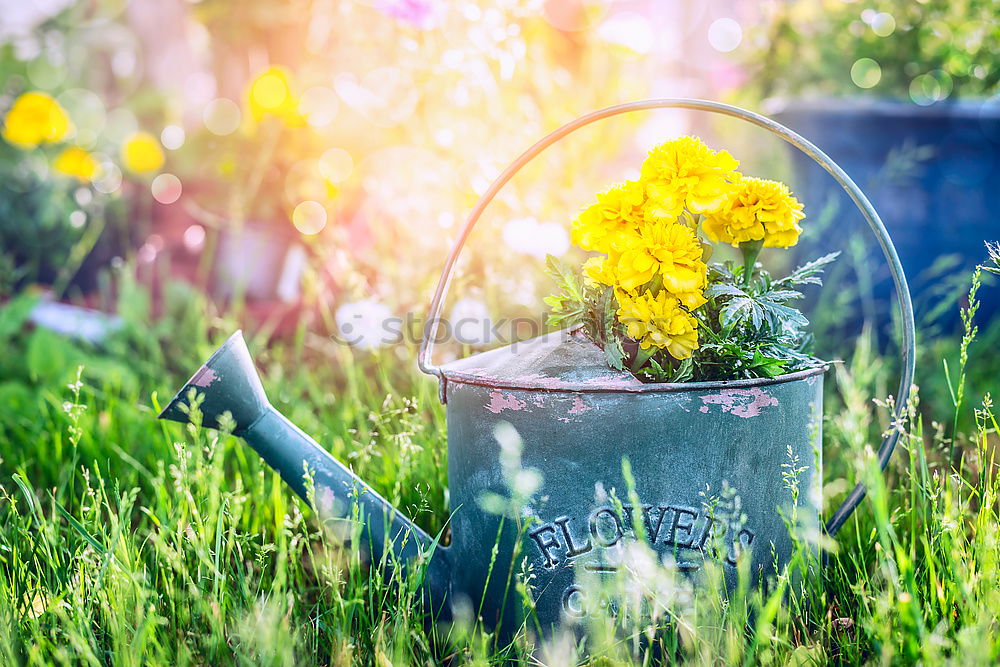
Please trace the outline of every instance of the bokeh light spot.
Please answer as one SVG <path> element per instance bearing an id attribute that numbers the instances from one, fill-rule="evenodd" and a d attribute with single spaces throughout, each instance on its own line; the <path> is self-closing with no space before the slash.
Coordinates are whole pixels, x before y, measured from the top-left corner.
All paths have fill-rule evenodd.
<path id="1" fill-rule="evenodd" d="M 115 192 L 121 187 L 122 181 L 122 173 L 119 167 L 109 160 L 101 162 L 100 177 L 93 182 L 93 186 L 96 191 L 106 194 L 110 194 Z"/>
<path id="2" fill-rule="evenodd" d="M 348 179 L 353 171 L 354 165 L 353 159 L 347 151 L 341 148 L 331 148 L 323 153 L 319 160 L 319 171 L 324 178 L 333 183 L 339 183 Z"/>
<path id="3" fill-rule="evenodd" d="M 121 144 L 129 137 L 134 134 L 139 130 L 138 120 L 131 110 L 123 107 L 119 107 L 108 112 L 104 128 L 103 139 L 108 142 L 114 144 Z"/>
<path id="4" fill-rule="evenodd" d="M 310 235 L 316 234 L 323 230 L 327 222 L 327 213 L 323 205 L 315 201 L 308 200 L 300 203 L 295 207 L 292 216 L 292 223 L 301 234 Z"/>
<path id="5" fill-rule="evenodd" d="M 598 35 L 607 42 L 623 47 L 636 54 L 648 54 L 651 50 L 655 41 L 652 27 L 647 19 L 634 12 L 619 12 L 608 18 L 598 29 Z"/>
<path id="6" fill-rule="evenodd" d="M 147 242 L 142 245 L 139 249 L 137 255 L 139 262 L 144 263 L 152 263 L 155 259 L 157 255 L 157 250 L 151 243 Z"/>
<path id="7" fill-rule="evenodd" d="M 93 193 L 88 187 L 79 187 L 74 193 L 74 199 L 79 206 L 86 206 L 92 202 L 93 198 Z"/>
<path id="8" fill-rule="evenodd" d="M 915 77 L 911 82 L 909 89 L 911 99 L 915 103 L 922 106 L 927 106 L 947 98 L 952 92 L 953 84 L 951 76 L 941 70 L 935 70 Z"/>
<path id="9" fill-rule="evenodd" d="M 160 140 L 164 147 L 171 150 L 176 150 L 182 147 L 186 138 L 186 134 L 183 128 L 177 125 L 167 125 L 161 132 Z"/>
<path id="10" fill-rule="evenodd" d="M 76 129 L 75 144 L 85 148 L 93 148 L 105 128 L 108 116 L 104 103 L 98 95 L 91 91 L 78 88 L 63 91 L 57 98 L 58 102 L 65 108 L 72 119 Z"/>
<path id="11" fill-rule="evenodd" d="M 71 226 L 75 228 L 80 228 L 85 224 L 86 220 L 86 214 L 82 211 L 76 210 L 69 214 L 69 221 Z"/>
<path id="12" fill-rule="evenodd" d="M 335 319 L 341 339 L 351 345 L 363 349 L 371 350 L 390 344 L 394 341 L 395 335 L 387 324 L 393 316 L 391 311 L 384 305 L 374 299 L 361 299 L 363 300 L 342 304 L 335 312 Z"/>
<path id="13" fill-rule="evenodd" d="M 455 137 L 454 131 L 450 128 L 441 128 L 434 133 L 435 142 L 442 147 L 449 147 L 453 145 Z"/>
<path id="14" fill-rule="evenodd" d="M 113 54 L 111 61 L 111 68 L 114 74 L 120 78 L 128 78 L 134 76 L 137 72 L 138 61 L 137 54 L 130 50 L 122 49 Z"/>
<path id="15" fill-rule="evenodd" d="M 48 57 L 40 57 L 28 61 L 26 68 L 26 72 L 31 83 L 36 87 L 42 89 L 52 89 L 58 87 L 66 78 L 68 68 L 64 65 L 51 62 Z"/>
<path id="16" fill-rule="evenodd" d="M 213 75 L 207 72 L 195 72 L 188 76 L 184 83 L 184 95 L 192 105 L 202 104 L 207 103 L 215 97 L 217 90 L 217 84 Z"/>
<path id="17" fill-rule="evenodd" d="M 182 193 L 182 183 L 178 177 L 169 173 L 163 173 L 156 176 L 151 183 L 151 191 L 155 200 L 162 204 L 172 204 L 178 200 Z"/>
<path id="18" fill-rule="evenodd" d="M 533 217 L 513 218 L 505 224 L 502 233 L 503 239 L 507 246 L 516 251 L 542 259 L 548 255 L 561 256 L 570 248 L 570 238 L 563 226 L 554 222 L 540 222 Z"/>
<path id="19" fill-rule="evenodd" d="M 204 245 L 206 236 L 205 228 L 197 224 L 193 224 L 185 230 L 182 237 L 182 241 L 186 249 L 190 252 L 194 253 L 200 251 Z"/>
<path id="20" fill-rule="evenodd" d="M 139 262 L 146 263 L 150 263 L 154 261 L 159 253 L 164 248 L 164 240 L 160 235 L 154 234 L 149 236 L 144 244 L 140 248 L 137 254 Z"/>
<path id="21" fill-rule="evenodd" d="M 895 19 L 891 14 L 884 12 L 880 12 L 875 15 L 870 23 L 873 32 L 880 37 L 886 37 L 890 35 L 894 32 L 896 25 Z"/>
<path id="22" fill-rule="evenodd" d="M 339 110 L 339 103 L 337 95 L 331 88 L 316 86 L 308 89 L 302 93 L 299 104 L 299 111 L 306 119 L 310 126 L 317 127 L 324 127 L 330 125 L 336 117 Z"/>
<path id="23" fill-rule="evenodd" d="M 881 67 L 874 59 L 868 58 L 860 58 L 852 65 L 851 72 L 851 79 L 858 87 L 866 89 L 871 88 L 878 84 L 881 79 Z"/>
<path id="24" fill-rule="evenodd" d="M 708 40 L 711 46 L 717 51 L 724 53 L 730 52 L 736 49 L 742 41 L 743 33 L 741 26 L 737 21 L 731 18 L 718 18 L 710 26 L 708 32 Z"/>
<path id="25" fill-rule="evenodd" d="M 228 98 L 217 98 L 206 105 L 203 114 L 203 122 L 209 131 L 219 136 L 224 136 L 235 132 L 238 128 L 242 119 L 241 113 L 237 104 Z"/>
<path id="26" fill-rule="evenodd" d="M 272 73 L 266 73 L 255 80 L 251 88 L 251 95 L 255 103 L 266 109 L 274 109 L 282 105 L 288 97 L 288 90 L 285 82 L 279 75 Z"/>

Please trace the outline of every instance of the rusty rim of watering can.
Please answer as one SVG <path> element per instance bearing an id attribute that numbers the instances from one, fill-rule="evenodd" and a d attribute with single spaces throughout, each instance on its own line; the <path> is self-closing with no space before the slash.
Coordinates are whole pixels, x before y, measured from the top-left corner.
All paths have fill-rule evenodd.
<path id="1" fill-rule="evenodd" d="M 514 390 L 585 393 L 644 393 L 702 391 L 725 389 L 734 389 L 782 384 L 824 374 L 829 368 L 829 364 L 772 377 L 709 381 L 672 383 L 668 382 L 652 382 L 646 383 L 636 380 L 636 384 L 625 384 L 619 380 L 630 373 L 622 372 L 622 376 L 612 375 L 597 380 L 609 380 L 609 384 L 602 384 L 597 381 L 576 383 L 550 379 L 497 380 L 488 376 L 445 370 L 442 374 L 448 382 Z"/>
<path id="2" fill-rule="evenodd" d="M 880 469 L 885 469 L 902 431 L 894 426 L 905 420 L 914 375 L 916 350 L 913 307 L 904 272 L 891 239 L 880 217 L 864 193 L 839 165 L 812 143 L 783 125 L 762 115 L 731 105 L 705 100 L 681 98 L 666 98 L 637 101 L 605 108 L 580 117 L 559 128 L 537 142 L 524 152 L 502 172 L 481 197 L 467 218 L 447 260 L 440 280 L 433 296 L 418 358 L 418 365 L 423 372 L 437 376 L 442 384 L 447 381 L 443 369 L 432 362 L 434 339 L 441 322 L 440 317 L 458 258 L 467 239 L 487 206 L 520 169 L 550 146 L 579 129 L 598 121 L 627 113 L 660 109 L 683 109 L 713 113 L 738 118 L 771 132 L 815 161 L 845 190 L 862 214 L 879 243 L 889 267 L 898 299 L 902 336 L 902 364 L 899 385 L 893 411 L 893 427 L 883 439 L 878 451 Z M 826 532 L 835 534 L 866 495 L 864 484 L 858 484 L 826 523 Z"/>
<path id="3" fill-rule="evenodd" d="M 533 358 L 523 362 L 534 372 L 526 373 L 510 368 L 509 359 L 494 359 L 489 368 L 462 363 L 492 354 L 488 352 L 473 358 L 461 359 L 441 367 L 441 376 L 449 383 L 464 384 L 511 390 L 587 393 L 645 393 L 703 391 L 757 387 L 786 383 L 821 375 L 827 371 L 830 363 L 772 377 L 690 382 L 642 382 L 629 372 L 608 367 L 601 349 L 580 330 L 570 328 L 555 331 L 524 343 L 544 351 L 570 343 L 586 347 L 574 361 L 588 378 L 584 380 L 561 377 L 557 371 L 538 367 L 538 360 Z M 503 354 L 514 348 L 516 344 L 491 352 Z M 558 369 L 567 370 L 562 363 Z"/>

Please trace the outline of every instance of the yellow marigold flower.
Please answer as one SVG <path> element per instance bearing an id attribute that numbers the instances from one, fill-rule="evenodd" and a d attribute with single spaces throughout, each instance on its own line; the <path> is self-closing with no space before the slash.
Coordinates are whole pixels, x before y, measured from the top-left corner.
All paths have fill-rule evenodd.
<path id="1" fill-rule="evenodd" d="M 791 194 L 786 186 L 779 182 L 745 176 L 740 182 L 738 190 L 734 192 L 720 210 L 707 216 L 702 226 L 706 234 L 712 241 L 729 243 L 736 247 L 742 242 L 763 240 L 766 247 L 788 247 L 796 244 L 802 230 L 798 223 L 804 216 L 802 204 Z"/>
<path id="2" fill-rule="evenodd" d="M 657 145 L 649 154 L 642 166 L 641 177 L 646 186 L 648 215 L 658 218 L 677 218 L 685 207 L 693 213 L 702 214 L 713 212 L 723 205 L 734 188 L 732 182 L 740 176 L 735 172 L 740 163 L 726 151 L 713 151 L 700 139 L 693 137 L 682 137 Z"/>
<path id="3" fill-rule="evenodd" d="M 130 171 L 142 173 L 156 171 L 164 165 L 164 155 L 157 140 L 147 132 L 137 132 L 128 137 L 123 145 L 121 155 L 123 165 Z"/>
<path id="4" fill-rule="evenodd" d="M 599 257 L 591 257 L 584 262 L 582 269 L 585 282 L 589 285 L 605 285 L 612 286 L 617 285 L 618 279 L 613 266 L 605 255 Z"/>
<path id="5" fill-rule="evenodd" d="M 77 146 L 70 146 L 62 151 L 53 162 L 53 169 L 59 172 L 76 178 L 83 183 L 88 183 L 94 180 L 99 174 L 101 170 L 100 163 L 87 151 Z"/>
<path id="6" fill-rule="evenodd" d="M 689 310 L 695 310 L 707 302 L 701 289 L 700 289 L 672 294 L 674 297 L 678 299 L 681 304 L 685 306 Z"/>
<path id="7" fill-rule="evenodd" d="M 626 290 L 633 290 L 646 283 L 659 274 L 662 278 L 664 287 L 672 293 L 680 293 L 698 290 L 705 287 L 707 268 L 702 259 L 703 250 L 696 234 L 689 226 L 680 223 L 662 224 L 645 224 L 639 233 L 623 237 L 621 253 L 612 253 L 619 285 Z"/>
<path id="8" fill-rule="evenodd" d="M 299 111 L 299 101 L 293 96 L 290 73 L 282 67 L 272 66 L 262 72 L 250 83 L 247 94 L 252 117 L 259 122 L 268 114 L 282 119 L 290 126 L 300 127 L 305 125 L 305 118 Z"/>
<path id="9" fill-rule="evenodd" d="M 623 184 L 614 186 L 605 192 L 598 194 L 596 203 L 588 207 L 574 220 L 571 231 L 573 243 L 584 249 L 607 253 L 621 232 L 633 230 L 642 218 L 642 209 L 645 198 L 643 185 L 636 181 L 628 181 Z"/>
<path id="10" fill-rule="evenodd" d="M 617 294 L 619 302 L 618 319 L 626 328 L 627 335 L 638 342 L 641 348 L 646 350 L 652 347 L 666 350 L 674 358 L 680 360 L 688 358 L 698 346 L 697 322 L 693 316 L 682 308 L 678 299 L 662 289 L 654 298 L 648 291 L 638 296 L 618 290 Z"/>
<path id="11" fill-rule="evenodd" d="M 24 93 L 17 98 L 5 117 L 2 135 L 5 141 L 22 149 L 31 149 L 43 143 L 53 143 L 65 139 L 71 132 L 72 126 L 68 115 L 55 99 L 43 92 L 32 91 Z"/>

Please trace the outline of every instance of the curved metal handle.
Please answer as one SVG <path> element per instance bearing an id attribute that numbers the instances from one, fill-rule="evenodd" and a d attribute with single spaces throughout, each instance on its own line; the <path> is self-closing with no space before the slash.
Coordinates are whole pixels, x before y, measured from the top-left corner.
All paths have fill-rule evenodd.
<path id="1" fill-rule="evenodd" d="M 902 370 L 893 417 L 894 425 L 901 421 L 905 413 L 913 379 L 916 353 L 913 308 L 904 273 L 895 249 L 884 225 L 871 203 L 849 176 L 830 158 L 809 141 L 782 125 L 764 116 L 735 106 L 704 100 L 678 98 L 645 100 L 608 107 L 583 116 L 554 131 L 534 144 L 506 168 L 481 197 L 466 220 L 463 228 L 447 260 L 440 280 L 432 300 L 417 363 L 423 372 L 437 376 L 444 381 L 441 369 L 432 363 L 434 340 L 437 333 L 445 297 L 451 282 L 457 260 L 468 237 L 484 211 L 504 185 L 509 182 L 520 169 L 551 145 L 579 129 L 600 120 L 631 112 L 670 108 L 710 112 L 741 119 L 771 132 L 806 154 L 826 170 L 848 194 L 865 218 L 877 239 L 889 266 L 898 298 L 903 332 Z M 826 531 L 831 535 L 835 534 L 866 495 L 865 485 L 859 483 L 826 523 Z M 878 451 L 880 469 L 884 471 L 900 436 L 900 431 L 894 427 L 884 438 Z"/>

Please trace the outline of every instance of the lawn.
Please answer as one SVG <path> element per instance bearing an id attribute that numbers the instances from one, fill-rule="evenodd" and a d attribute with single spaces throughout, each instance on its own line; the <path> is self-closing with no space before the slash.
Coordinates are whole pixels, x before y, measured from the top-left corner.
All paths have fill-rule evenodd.
<path id="1" fill-rule="evenodd" d="M 823 2 L 538 0 L 161 0 L 0 0 L 0 664 L 647 665 L 1000 664 L 1000 484 L 996 462 L 1000 382 L 1000 249 L 990 195 L 1000 189 L 1000 45 L 996 0 Z M 317 512 L 227 426 L 207 430 L 195 395 L 188 425 L 157 418 L 188 377 L 238 328 L 242 329 L 272 404 L 429 535 L 478 548 L 458 566 L 448 618 L 433 618 L 423 603 L 429 553 L 401 570 L 367 552 L 362 525 Z M 461 422 L 417 362 L 429 298 L 447 260 L 436 303 L 445 334 L 422 364 L 469 356 L 555 328 L 574 328 L 595 343 L 563 364 L 492 364 L 527 384 L 528 401 L 492 394 Z M 911 319 L 899 266 L 905 271 L 916 316 L 916 385 L 911 396 L 895 396 Z M 514 629 L 489 626 L 496 602 L 463 598 L 482 572 L 507 595 L 504 619 L 526 619 Z M 869 493 L 835 536 L 816 525 L 818 503 L 828 519 L 860 481 Z M 660 523 L 647 541 L 639 486 L 663 494 Z M 816 493 L 811 441 L 822 404 L 822 494 Z M 740 386 L 687 387 L 667 398 L 642 382 L 733 382 Z M 701 520 L 699 540 L 676 541 L 681 515 Z M 615 409 L 578 417 L 596 387 Z M 886 433 L 900 436 L 884 474 L 876 452 Z M 99 331 L 52 316 L 87 307 Z M 463 461 L 449 460 L 449 422 L 453 446 L 472 430 Z M 503 541 L 510 527 L 558 537 Z M 490 368 L 475 368 L 482 385 L 465 396 L 494 389 Z M 596 518 L 602 513 L 617 533 L 599 541 Z M 573 547 L 570 514 L 587 543 Z M 692 474 L 706 460 L 724 472 Z M 325 503 L 337 484 L 315 484 Z M 565 556 L 557 572 L 547 548 Z M 562 400 L 567 417 L 545 412 Z M 701 390 L 704 406 L 684 407 Z"/>
<path id="2" fill-rule="evenodd" d="M 994 453 L 998 423 L 988 392 L 966 386 L 966 369 L 991 366 L 993 351 L 977 342 L 971 318 L 964 341 L 949 337 L 924 346 L 919 380 L 948 398 L 922 404 L 915 395 L 898 451 L 883 484 L 871 455 L 888 411 L 870 401 L 891 381 L 894 361 L 877 353 L 864 335 L 830 374 L 825 423 L 825 503 L 830 509 L 855 478 L 870 483 L 870 495 L 835 540 L 803 534 L 797 565 L 766 592 L 745 584 L 726 598 L 711 566 L 695 589 L 635 544 L 635 568 L 604 585 L 618 604 L 572 634 L 542 637 L 523 631 L 510 643 L 493 636 L 468 613 L 428 631 L 411 582 L 388 582 L 339 541 L 250 449 L 232 436 L 156 420 L 158 408 L 236 324 L 189 288 L 172 284 L 161 318 L 153 318 L 145 289 L 125 281 L 117 306 L 126 324 L 97 349 L 24 324 L 31 296 L 14 299 L 0 310 L 0 333 L 6 353 L 0 361 L 0 455 L 3 469 L 0 535 L 0 650 L 6 664 L 220 664 L 428 664 L 447 659 L 463 664 L 524 663 L 573 664 L 587 652 L 595 664 L 650 664 L 666 658 L 698 664 L 992 663 L 1000 656 L 997 621 L 1000 538 Z M 362 353 L 301 329 L 286 341 L 249 340 L 274 405 L 433 535 L 446 527 L 448 518 L 444 413 L 433 382 L 417 373 L 409 348 Z M 824 566 L 811 557 L 816 542 L 827 549 Z M 951 358 L 946 382 L 941 356 Z"/>

